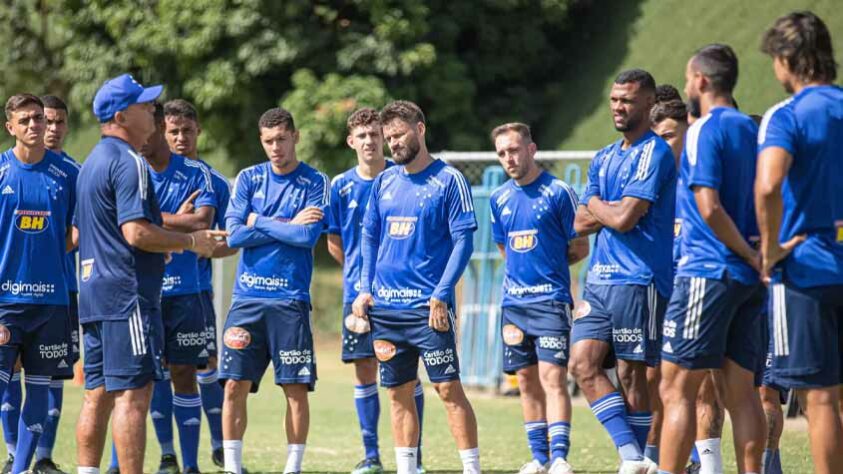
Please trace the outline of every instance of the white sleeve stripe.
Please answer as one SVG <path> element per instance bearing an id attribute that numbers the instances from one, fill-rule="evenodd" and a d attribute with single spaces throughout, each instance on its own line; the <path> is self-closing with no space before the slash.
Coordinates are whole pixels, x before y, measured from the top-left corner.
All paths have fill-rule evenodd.
<path id="1" fill-rule="evenodd" d="M 651 140 L 650 142 L 645 145 L 641 156 L 636 174 L 636 179 L 641 180 L 645 178 L 650 165 L 652 156 L 653 150 L 655 146 L 655 140 Z"/>
<path id="2" fill-rule="evenodd" d="M 81 166 L 73 160 L 65 157 L 64 156 L 63 161 L 73 166 L 77 169 L 81 169 Z"/>
<path id="3" fill-rule="evenodd" d="M 147 200 L 147 170 L 146 165 L 142 158 L 132 151 L 130 150 L 127 152 L 135 159 L 138 175 L 139 194 L 142 200 Z"/>
<path id="4" fill-rule="evenodd" d="M 186 166 L 194 168 L 198 168 L 202 173 L 205 183 L 204 187 L 207 192 L 213 193 L 213 187 L 211 181 L 210 173 L 207 167 L 197 162 L 193 161 L 189 158 L 184 158 L 184 162 Z"/>
<path id="5" fill-rule="evenodd" d="M 698 153 L 698 146 L 699 138 L 702 128 L 705 124 L 712 116 L 711 114 L 707 114 L 707 115 L 697 120 L 688 130 L 686 137 L 685 149 L 689 164 L 693 166 L 696 164 Z"/>
<path id="6" fill-rule="evenodd" d="M 568 197 L 571 203 L 572 209 L 575 213 L 578 206 L 578 200 L 573 190 L 568 184 L 563 181 L 559 180 L 559 182 L 562 186 Z"/>
<path id="7" fill-rule="evenodd" d="M 792 100 L 792 97 L 780 102 L 769 109 L 764 115 L 759 128 L 757 141 L 758 145 L 762 145 L 766 140 L 766 136 L 769 123 L 775 113 L 775 112 L 789 104 Z"/>
<path id="8" fill-rule="evenodd" d="M 473 204 L 465 177 L 457 170 L 450 168 L 445 168 L 445 171 L 454 176 L 456 182 L 459 190 L 461 199 L 463 212 L 470 212 L 474 210 Z"/>
<path id="9" fill-rule="evenodd" d="M 331 188 L 329 184 L 329 180 L 326 174 L 320 172 L 319 175 L 323 181 L 323 193 L 322 206 L 330 206 L 330 192 Z"/>

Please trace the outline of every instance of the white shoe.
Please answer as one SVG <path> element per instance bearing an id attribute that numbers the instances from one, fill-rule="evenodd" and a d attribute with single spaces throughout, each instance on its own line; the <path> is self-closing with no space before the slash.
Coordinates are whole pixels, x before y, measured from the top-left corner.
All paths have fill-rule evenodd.
<path id="1" fill-rule="evenodd" d="M 534 459 L 533 460 L 523 465 L 519 470 L 518 474 L 547 474 L 548 472 L 545 467 L 541 463 Z"/>
<path id="2" fill-rule="evenodd" d="M 548 474 L 573 474 L 574 472 L 572 467 L 566 460 L 561 458 L 556 458 L 553 462 L 548 470 L 547 469 Z"/>
<path id="3" fill-rule="evenodd" d="M 639 461 L 623 461 L 617 474 L 650 474 L 650 468 L 652 463 L 645 460 Z"/>

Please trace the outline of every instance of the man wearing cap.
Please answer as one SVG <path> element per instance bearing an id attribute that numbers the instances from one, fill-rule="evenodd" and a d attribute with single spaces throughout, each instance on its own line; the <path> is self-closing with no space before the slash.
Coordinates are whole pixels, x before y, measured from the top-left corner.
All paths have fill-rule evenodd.
<path id="1" fill-rule="evenodd" d="M 162 217 L 146 164 L 138 151 L 155 130 L 152 101 L 162 93 L 162 85 L 144 88 L 127 73 L 104 82 L 94 98 L 93 111 L 101 126 L 102 138 L 89 155 L 80 173 L 77 188 L 78 201 L 75 223 L 79 230 L 80 274 L 79 312 L 83 330 L 86 395 L 77 426 L 78 474 L 98 474 L 109 416 L 113 416 L 112 429 L 123 474 L 141 473 L 146 441 L 146 416 L 150 400 L 152 383 L 160 374 L 163 334 L 160 299 L 166 253 L 190 250 L 202 256 L 210 256 L 224 232 L 207 230 L 188 233 L 171 232 L 162 228 Z"/>

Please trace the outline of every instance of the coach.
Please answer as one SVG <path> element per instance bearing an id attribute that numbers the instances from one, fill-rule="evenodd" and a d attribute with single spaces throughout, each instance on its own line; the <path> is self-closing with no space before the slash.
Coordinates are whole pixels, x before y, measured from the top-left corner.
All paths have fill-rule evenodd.
<path id="1" fill-rule="evenodd" d="M 137 152 L 155 130 L 152 102 L 162 93 L 162 85 L 145 88 L 127 74 L 105 81 L 93 100 L 93 110 L 101 126 L 102 138 L 89 155 L 82 168 L 77 185 L 78 204 L 76 218 L 80 248 L 80 320 L 83 330 L 86 395 L 77 426 L 78 473 L 83 474 L 98 474 L 109 416 L 113 408 L 113 431 L 122 473 L 141 473 L 146 441 L 146 416 L 149 406 L 152 382 L 160 373 L 163 335 L 160 298 L 166 253 L 188 250 L 209 258 L 217 244 L 214 237 L 226 234 L 218 231 L 200 231 L 187 234 L 161 229 L 162 217 L 145 161 Z"/>

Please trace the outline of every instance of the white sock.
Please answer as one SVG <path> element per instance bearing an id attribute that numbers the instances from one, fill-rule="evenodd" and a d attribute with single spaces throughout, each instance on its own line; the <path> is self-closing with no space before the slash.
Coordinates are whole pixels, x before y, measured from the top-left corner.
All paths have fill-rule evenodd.
<path id="1" fill-rule="evenodd" d="M 396 466 L 397 474 L 415 474 L 417 467 L 417 447 L 394 447 L 396 458 Z"/>
<path id="2" fill-rule="evenodd" d="M 284 473 L 300 473 L 305 449 L 305 444 L 288 444 L 287 449 L 287 461 L 284 469 Z"/>
<path id="3" fill-rule="evenodd" d="M 695 442 L 700 458 L 700 474 L 724 474 L 721 450 L 721 438 L 712 438 Z"/>
<path id="4" fill-rule="evenodd" d="M 84 467 L 80 466 L 78 467 L 77 468 L 77 474 L 99 474 L 100 470 L 98 467 Z"/>
<path id="5" fill-rule="evenodd" d="M 473 449 L 460 450 L 459 455 L 463 464 L 463 474 L 481 474 L 480 465 L 479 448 L 471 448 Z"/>
<path id="6" fill-rule="evenodd" d="M 224 470 L 229 473 L 242 474 L 242 440 L 223 440 L 224 462 Z"/>

